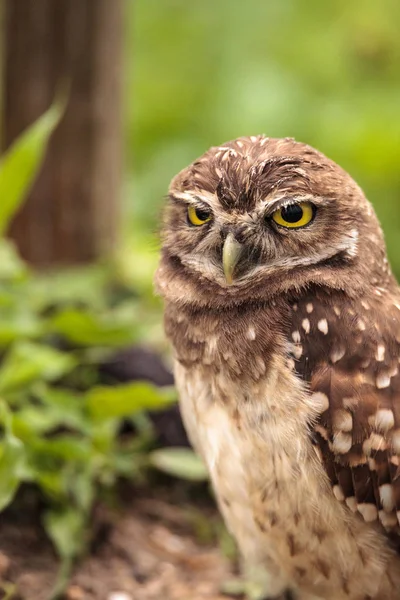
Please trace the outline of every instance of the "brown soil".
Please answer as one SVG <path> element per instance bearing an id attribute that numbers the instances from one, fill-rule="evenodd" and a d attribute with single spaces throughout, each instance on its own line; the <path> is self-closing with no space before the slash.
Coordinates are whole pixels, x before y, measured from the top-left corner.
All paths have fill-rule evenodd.
<path id="1" fill-rule="evenodd" d="M 220 592 L 222 583 L 232 578 L 232 566 L 218 548 L 216 542 L 200 543 L 195 523 L 199 518 L 203 523 L 218 522 L 215 509 L 209 505 L 196 509 L 189 503 L 183 505 L 172 499 L 159 499 L 165 496 L 165 489 L 162 493 L 132 494 L 119 510 L 100 507 L 93 522 L 97 533 L 90 554 L 78 563 L 65 595 L 70 600 L 227 600 Z M 5 591 L 1 597 L 9 600 L 48 600 L 55 581 L 58 564 L 51 546 L 38 522 L 37 511 L 25 509 L 11 515 L 6 513 L 0 522 L 0 575 Z"/>

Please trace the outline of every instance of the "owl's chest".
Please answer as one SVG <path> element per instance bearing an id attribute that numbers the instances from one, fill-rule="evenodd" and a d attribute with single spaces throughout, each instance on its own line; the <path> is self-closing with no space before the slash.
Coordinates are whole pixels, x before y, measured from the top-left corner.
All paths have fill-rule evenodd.
<path id="1" fill-rule="evenodd" d="M 254 385 L 239 387 L 221 373 L 210 379 L 204 376 L 201 368 L 188 370 L 178 364 L 176 368 L 176 378 L 181 400 L 182 415 L 191 440 L 207 465 L 220 508 L 231 531 L 237 540 L 243 554 L 252 563 L 268 560 L 269 554 L 277 555 L 282 554 L 282 562 L 288 552 L 287 534 L 300 511 L 304 519 L 311 508 L 302 499 L 309 498 L 309 488 L 313 475 L 312 466 L 307 467 L 308 439 L 299 431 L 301 419 L 281 409 L 296 400 L 296 390 L 291 390 L 287 380 L 277 374 Z M 265 545 L 265 538 L 268 532 L 272 546 Z"/>
<path id="2" fill-rule="evenodd" d="M 272 596 L 277 596 L 289 587 L 298 587 L 307 594 L 312 591 L 312 597 L 333 600 L 344 597 L 340 591 L 344 581 L 352 575 L 352 591 L 345 596 L 354 600 L 365 598 L 365 589 L 373 599 L 380 585 L 390 587 L 391 582 L 384 580 L 385 563 L 381 561 L 383 543 L 364 523 L 345 512 L 330 490 L 326 474 L 317 458 L 308 435 L 308 422 L 312 415 L 312 408 L 301 384 L 297 386 L 293 376 L 284 369 L 284 361 L 277 361 L 271 368 L 270 374 L 254 383 L 234 381 L 222 371 L 210 376 L 201 365 L 187 369 L 177 362 L 175 372 L 183 418 L 191 441 L 206 463 L 219 505 L 227 525 L 237 542 L 242 555 L 261 585 Z M 368 563 L 360 559 L 360 547 L 372 558 Z M 393 598 L 390 594 L 381 598 Z"/>

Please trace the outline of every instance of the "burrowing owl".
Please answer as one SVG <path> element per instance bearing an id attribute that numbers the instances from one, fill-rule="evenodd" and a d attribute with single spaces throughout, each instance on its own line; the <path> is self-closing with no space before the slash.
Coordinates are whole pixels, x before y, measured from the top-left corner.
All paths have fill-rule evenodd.
<path id="1" fill-rule="evenodd" d="M 400 597 L 400 373 L 400 292 L 387 261 L 382 233 L 372 207 L 349 174 L 313 148 L 290 139 L 274 139 L 259 136 L 239 139 L 211 149 L 173 179 L 166 210 L 161 261 L 156 278 L 157 288 L 165 300 L 165 327 L 175 352 L 175 372 L 184 421 L 193 444 L 207 464 L 221 512 L 246 561 L 264 582 L 267 597 L 306 599 L 394 600 Z"/>

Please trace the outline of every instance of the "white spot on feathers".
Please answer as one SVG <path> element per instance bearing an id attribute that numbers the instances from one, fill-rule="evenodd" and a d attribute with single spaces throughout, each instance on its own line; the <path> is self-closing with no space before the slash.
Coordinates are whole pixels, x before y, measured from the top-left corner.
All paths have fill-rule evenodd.
<path id="1" fill-rule="evenodd" d="M 247 331 L 246 337 L 250 340 L 252 341 L 255 340 L 256 336 L 255 328 L 253 326 L 249 326 L 248 330 Z"/>
<path id="2" fill-rule="evenodd" d="M 391 484 L 384 484 L 379 487 L 379 493 L 383 509 L 388 512 L 390 512 L 395 509 L 395 503 L 394 492 L 393 488 Z"/>
<path id="3" fill-rule="evenodd" d="M 390 386 L 390 376 L 385 373 L 381 373 L 377 376 L 376 381 L 376 386 L 378 389 L 382 389 L 386 388 Z"/>
<path id="4" fill-rule="evenodd" d="M 320 331 L 325 335 L 327 335 L 328 331 L 328 323 L 326 319 L 322 319 L 318 322 L 317 326 L 319 330 Z"/>
<path id="5" fill-rule="evenodd" d="M 363 320 L 362 319 L 358 319 L 357 326 L 360 331 L 365 331 L 366 327 L 366 326 Z"/>
<path id="6" fill-rule="evenodd" d="M 338 501 L 342 502 L 345 500 L 345 496 L 343 491 L 340 485 L 334 485 L 333 488 L 333 492 L 335 496 Z"/>
<path id="7" fill-rule="evenodd" d="M 379 519 L 382 524 L 385 528 L 385 529 L 389 530 L 397 526 L 397 518 L 396 513 L 389 513 L 383 510 L 379 511 Z"/>
<path id="8" fill-rule="evenodd" d="M 306 334 L 308 334 L 310 331 L 310 322 L 307 318 L 302 321 L 302 326 Z"/>
<path id="9" fill-rule="evenodd" d="M 314 308 L 312 303 L 307 303 L 306 307 L 306 311 L 309 315 L 310 314 L 312 313 Z"/>
<path id="10" fill-rule="evenodd" d="M 360 503 L 362 504 L 357 504 L 357 509 L 358 511 L 363 517 L 366 522 L 372 522 L 378 519 L 378 511 L 375 505 L 367 503 Z"/>
<path id="11" fill-rule="evenodd" d="M 353 496 L 351 496 L 347 498 L 346 497 L 345 502 L 346 504 L 351 511 L 355 513 L 357 510 L 357 502 L 355 497 Z"/>
<path id="12" fill-rule="evenodd" d="M 337 347 L 339 348 L 333 350 L 330 355 L 330 360 L 331 358 L 332 363 L 335 363 L 342 359 L 345 354 L 345 349 L 342 347 Z"/>
<path id="13" fill-rule="evenodd" d="M 344 397 L 342 401 L 344 408 L 346 408 L 350 410 L 354 410 L 358 405 L 359 403 L 359 399 L 356 397 Z"/>
<path id="14" fill-rule="evenodd" d="M 374 427 L 379 431 L 385 433 L 394 427 L 394 416 L 392 410 L 388 409 L 379 409 L 376 413 L 374 420 Z"/>
<path id="15" fill-rule="evenodd" d="M 345 432 L 351 432 L 353 427 L 353 419 L 351 413 L 343 409 L 337 409 L 333 415 L 333 427 L 335 431 L 340 432 L 340 431 Z"/>
<path id="16" fill-rule="evenodd" d="M 321 392 L 316 392 L 311 395 L 311 400 L 316 409 L 317 409 L 318 413 L 321 413 L 329 409 L 329 400 L 327 395 Z"/>
<path id="17" fill-rule="evenodd" d="M 334 434 L 333 442 L 331 444 L 332 450 L 337 453 L 342 454 L 349 452 L 352 446 L 352 438 L 351 434 L 339 431 L 338 433 Z"/>
<path id="18" fill-rule="evenodd" d="M 296 359 L 300 359 L 303 353 L 303 349 L 302 345 L 296 345 L 298 346 L 294 346 L 292 352 Z"/>
<path id="19" fill-rule="evenodd" d="M 292 338 L 295 343 L 300 343 L 301 339 L 300 332 L 297 330 L 292 332 Z"/>
<path id="20" fill-rule="evenodd" d="M 385 352 L 386 350 L 384 345 L 383 344 L 379 344 L 377 347 L 376 354 L 375 352 L 375 357 L 378 362 L 383 362 L 385 357 Z"/>
<path id="21" fill-rule="evenodd" d="M 381 450 L 383 451 L 387 449 L 387 445 L 386 441 L 382 435 L 373 432 L 368 439 L 363 442 L 363 452 L 369 457 L 372 451 L 373 450 L 377 451 Z"/>

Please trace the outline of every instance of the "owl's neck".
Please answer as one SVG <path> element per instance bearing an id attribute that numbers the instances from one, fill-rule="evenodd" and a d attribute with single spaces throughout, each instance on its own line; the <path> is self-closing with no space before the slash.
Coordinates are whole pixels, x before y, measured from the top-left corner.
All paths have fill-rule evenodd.
<path id="1" fill-rule="evenodd" d="M 165 326 L 167 335 L 173 343 L 177 360 L 186 367 L 202 365 L 211 371 L 228 370 L 233 378 L 251 377 L 256 380 L 264 375 L 274 355 L 278 353 L 287 354 L 285 330 L 291 309 L 289 304 L 285 299 L 280 302 L 248 304 L 226 310 L 213 310 L 185 308 L 170 302 L 166 302 L 165 317 Z"/>
<path id="2" fill-rule="evenodd" d="M 177 360 L 187 367 L 202 365 L 209 373 L 227 371 L 232 378 L 242 379 L 246 377 L 256 381 L 267 373 L 274 357 L 290 358 L 290 352 L 296 361 L 310 361 L 309 352 L 320 347 L 316 342 L 321 339 L 326 347 L 332 345 L 339 336 L 347 334 L 356 315 L 364 315 L 367 323 L 370 310 L 381 312 L 386 295 L 398 294 L 397 290 L 373 289 L 370 295 L 357 298 L 349 298 L 345 292 L 319 287 L 314 287 L 296 296 L 278 296 L 274 301 L 246 303 L 239 306 L 216 310 L 183 305 L 166 300 L 165 321 L 166 332 L 174 346 Z M 304 342 L 311 343 L 311 349 L 306 350 Z"/>

